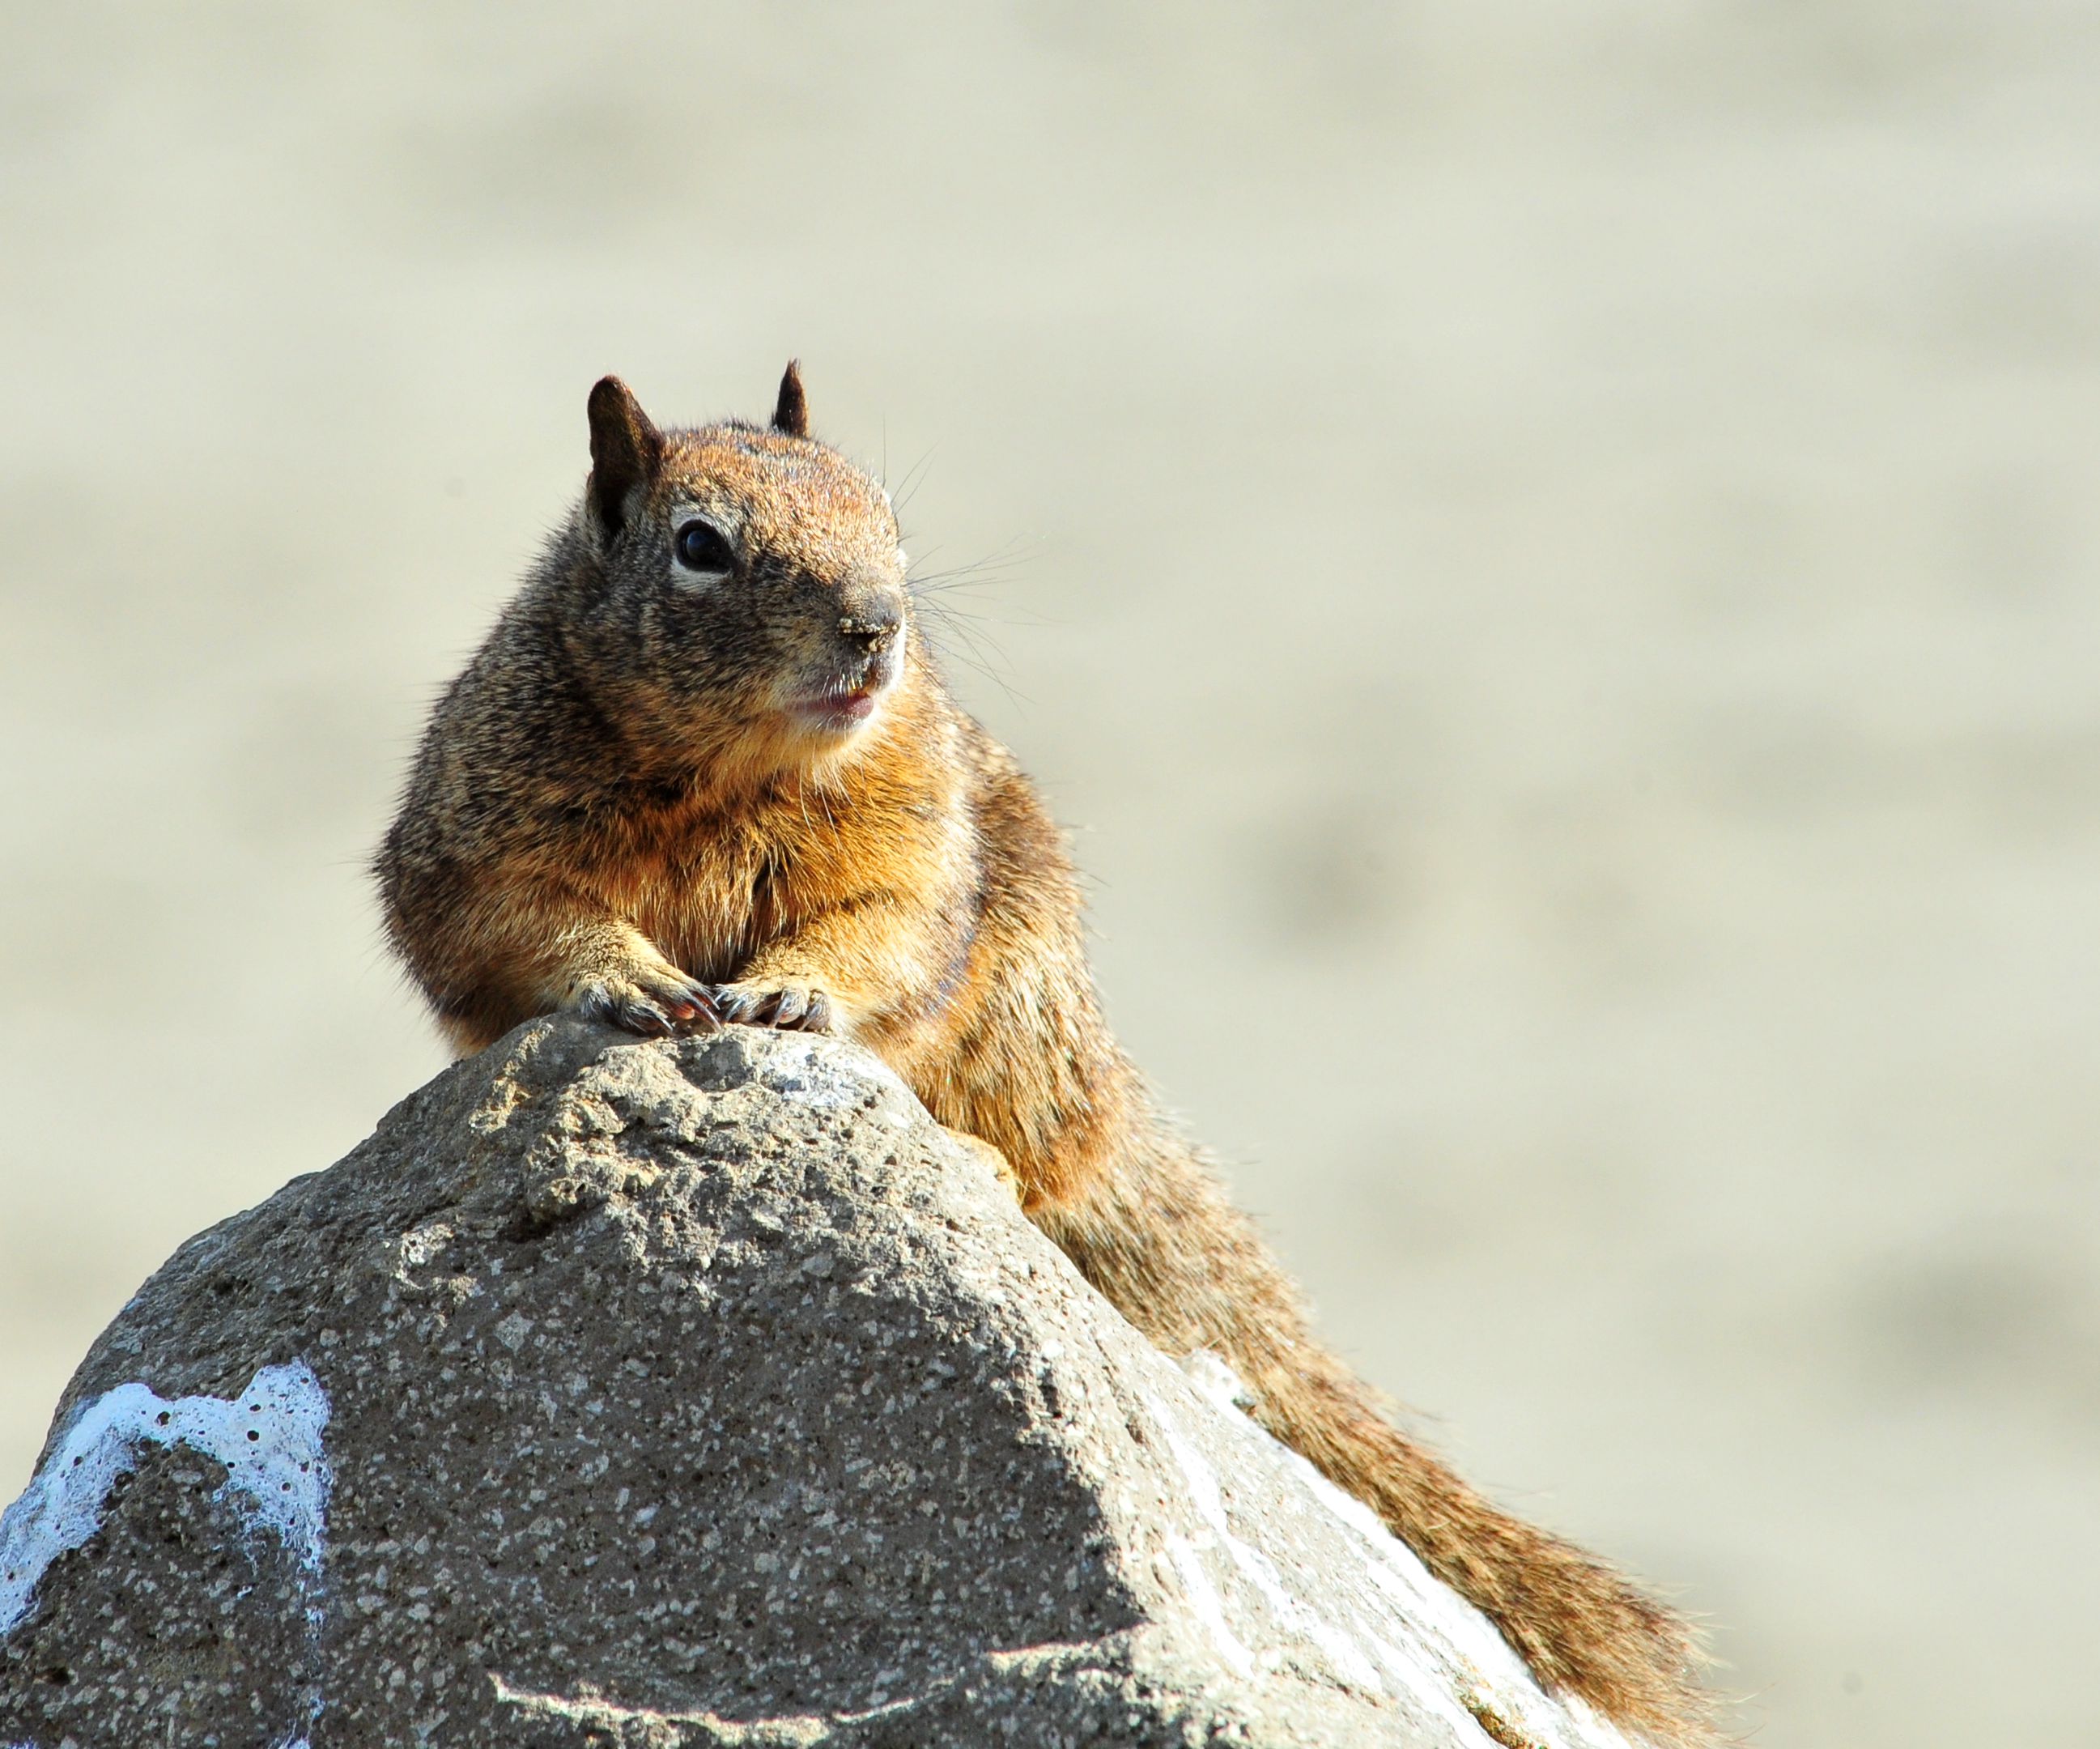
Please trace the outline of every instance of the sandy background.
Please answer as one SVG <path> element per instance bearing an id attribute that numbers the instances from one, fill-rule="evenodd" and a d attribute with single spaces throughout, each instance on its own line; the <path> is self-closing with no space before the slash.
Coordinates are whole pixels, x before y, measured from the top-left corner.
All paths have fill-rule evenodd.
<path id="1" fill-rule="evenodd" d="M 0 1499 L 24 1482 L 52 1402 L 90 1336 L 181 1237 L 341 1155 L 443 1057 L 382 956 L 363 872 L 420 719 L 583 475 L 589 383 L 617 368 L 664 420 L 762 412 L 788 354 L 804 357 L 819 431 L 915 488 L 907 527 L 935 568 L 1006 554 L 955 634 L 959 687 L 1045 783 L 1095 879 L 1100 966 L 1118 1024 L 1312 1287 L 1330 1332 L 1508 1500 L 1666 1580 L 1713 1619 L 1760 1741 L 1872 1746 L 2100 1741 L 2100 1313 L 2093 1142 L 2100 1016 L 2100 11 L 2081 3 L 1503 4 L 1458 7 L 15 8 L 0 76 Z"/>

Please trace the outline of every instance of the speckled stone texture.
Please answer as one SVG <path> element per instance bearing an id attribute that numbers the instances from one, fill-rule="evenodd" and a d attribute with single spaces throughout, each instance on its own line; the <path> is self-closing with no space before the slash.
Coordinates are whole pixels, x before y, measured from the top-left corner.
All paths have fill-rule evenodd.
<path id="1" fill-rule="evenodd" d="M 107 1746 L 703 1746 L 1616 1744 L 1613 1733 L 1542 1696 L 1498 1640 L 1370 1520 L 1233 1408 L 1230 1376 L 1207 1356 L 1178 1366 L 1151 1349 L 1027 1223 L 982 1152 L 942 1133 L 885 1067 L 850 1045 L 739 1028 L 706 1040 L 640 1044 L 577 1021 L 542 1020 L 452 1069 L 395 1110 L 351 1156 L 191 1241 L 143 1289 L 92 1349 L 59 1407 L 46 1465 L 121 1385 L 236 1404 L 262 1368 L 308 1367 L 325 1397 L 325 1526 L 317 1568 L 249 1516 L 224 1464 L 179 1441 L 135 1443 L 70 1548 L 23 1505 L 0 1527 L 0 1570 L 34 1584 L 0 1643 L 0 1744 Z"/>

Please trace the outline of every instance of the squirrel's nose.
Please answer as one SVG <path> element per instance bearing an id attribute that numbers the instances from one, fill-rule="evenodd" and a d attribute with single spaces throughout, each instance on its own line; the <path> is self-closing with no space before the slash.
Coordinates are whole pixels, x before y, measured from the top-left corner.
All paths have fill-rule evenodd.
<path id="1" fill-rule="evenodd" d="M 903 623 L 903 609 L 901 594 L 892 586 L 885 585 L 841 591 L 839 630 L 842 637 L 870 653 L 880 652 L 893 640 Z"/>

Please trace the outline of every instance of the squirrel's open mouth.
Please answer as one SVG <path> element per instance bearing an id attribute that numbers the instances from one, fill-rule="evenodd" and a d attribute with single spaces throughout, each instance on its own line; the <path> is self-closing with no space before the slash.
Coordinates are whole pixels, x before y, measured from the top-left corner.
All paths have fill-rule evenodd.
<path id="1" fill-rule="evenodd" d="M 814 725 L 835 731 L 845 731 L 866 722 L 875 713 L 882 697 L 889 690 L 888 677 L 880 673 L 857 683 L 840 680 L 818 692 L 796 701 L 794 713 Z"/>

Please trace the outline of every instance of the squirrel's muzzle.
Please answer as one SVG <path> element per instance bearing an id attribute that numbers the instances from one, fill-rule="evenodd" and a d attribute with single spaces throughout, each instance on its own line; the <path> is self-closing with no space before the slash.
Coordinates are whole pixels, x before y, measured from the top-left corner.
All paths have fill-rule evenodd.
<path id="1" fill-rule="evenodd" d="M 882 654 L 897 638 L 904 622 L 903 592 L 887 578 L 860 576 L 849 580 L 839 590 L 840 617 L 837 629 L 841 638 L 858 652 L 871 657 Z"/>

